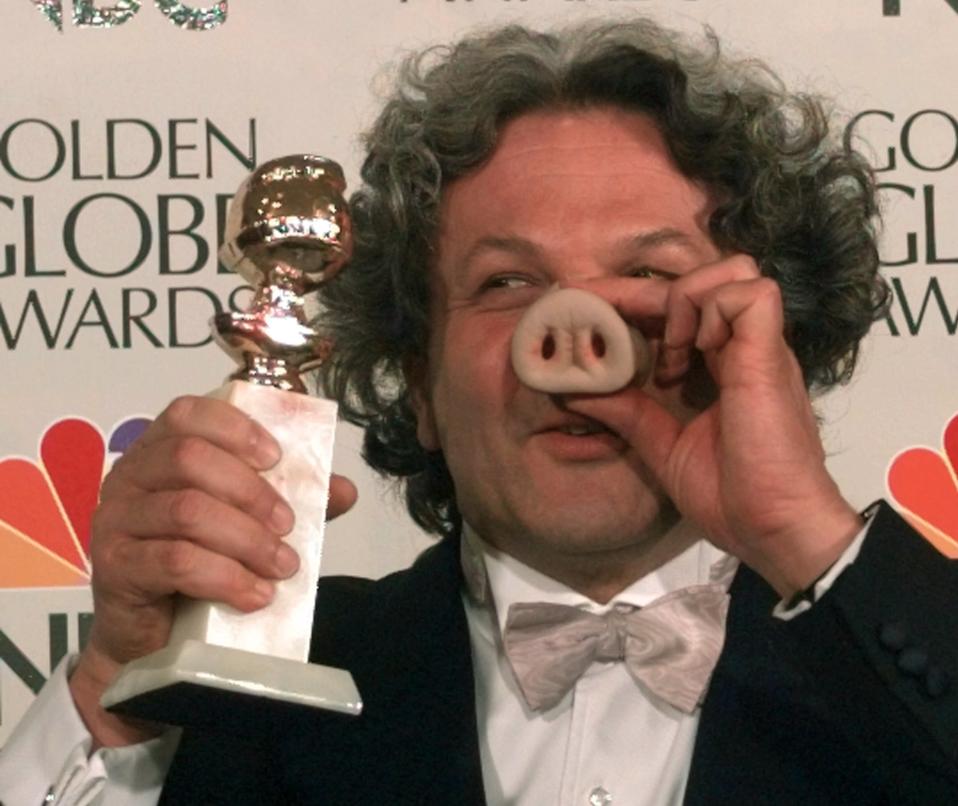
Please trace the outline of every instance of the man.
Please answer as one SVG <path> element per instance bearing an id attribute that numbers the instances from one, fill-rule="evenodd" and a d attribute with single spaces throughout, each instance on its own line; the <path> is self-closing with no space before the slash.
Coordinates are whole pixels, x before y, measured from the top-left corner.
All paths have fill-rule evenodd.
<path id="1" fill-rule="evenodd" d="M 956 701 L 947 683 L 958 662 L 951 596 L 956 570 L 883 506 L 859 518 L 827 474 L 808 393 L 849 376 L 861 336 L 885 304 L 873 234 L 874 193 L 867 167 L 832 143 L 819 103 L 786 93 L 759 67 L 694 50 L 649 22 L 583 27 L 556 37 L 509 27 L 413 61 L 369 136 L 363 186 L 353 199 L 358 254 L 324 296 L 340 350 L 326 370 L 327 386 L 366 430 L 366 456 L 375 469 L 403 478 L 411 516 L 444 539 L 411 569 L 377 583 L 334 578 L 320 584 L 313 660 L 351 669 L 364 695 L 365 714 L 353 722 L 299 714 L 277 735 L 251 725 L 248 737 L 184 734 L 163 789 L 164 802 L 589 803 L 946 803 L 958 796 Z M 115 747 L 151 738 L 156 730 L 103 713 L 97 698 L 122 663 L 163 646 L 169 629 L 170 596 L 180 592 L 255 610 L 297 565 L 280 540 L 293 515 L 256 473 L 278 459 L 272 438 L 240 414 L 212 400 L 182 399 L 173 403 L 105 481 L 94 546 L 96 617 L 89 642 L 69 677 L 73 700 L 96 744 Z M 632 677 L 627 659 L 598 649 L 581 674 L 553 690 L 562 659 L 527 678 L 514 645 L 532 601 L 615 624 L 653 612 L 682 589 L 722 595 L 737 559 L 726 639 L 707 689 L 688 692 L 689 675 Z M 582 287 L 607 300 L 651 341 L 656 369 L 647 382 L 607 395 L 543 394 L 520 383 L 509 362 L 509 340 L 522 313 L 554 285 Z M 160 757 L 138 781 L 119 790 L 153 803 L 166 761 Z M 333 490 L 333 513 L 348 509 L 354 493 L 342 479 Z M 699 626 L 692 616 L 663 641 L 683 644 Z M 143 746 L 160 756 L 173 748 L 168 736 Z"/>

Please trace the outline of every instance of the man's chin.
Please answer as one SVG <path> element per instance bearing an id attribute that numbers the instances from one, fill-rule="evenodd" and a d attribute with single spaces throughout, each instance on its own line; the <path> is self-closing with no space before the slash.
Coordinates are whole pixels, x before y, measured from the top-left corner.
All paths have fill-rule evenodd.
<path id="1" fill-rule="evenodd" d="M 489 540 L 498 548 L 538 571 L 599 602 L 606 602 L 622 590 L 685 550 L 691 544 L 673 507 L 643 520 L 639 514 L 632 523 L 610 517 L 608 512 L 585 518 L 582 512 L 566 513 L 560 510 L 552 513 L 553 517 L 538 520 L 534 525 L 509 533 L 499 532 L 497 540 Z"/>
<path id="2" fill-rule="evenodd" d="M 584 502 L 574 500 L 577 496 L 571 495 L 567 499 L 546 510 L 542 509 L 526 520 L 525 535 L 515 535 L 516 539 L 544 546 L 556 553 L 574 555 L 599 554 L 606 552 L 642 552 L 642 547 L 661 541 L 676 525 L 681 518 L 670 501 L 645 500 L 634 506 L 621 506 L 621 502 L 610 501 L 608 497 Z"/>

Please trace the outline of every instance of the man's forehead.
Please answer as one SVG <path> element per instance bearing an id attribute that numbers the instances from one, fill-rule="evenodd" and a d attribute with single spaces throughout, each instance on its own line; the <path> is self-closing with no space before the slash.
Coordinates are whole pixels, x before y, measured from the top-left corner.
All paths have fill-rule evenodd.
<path id="1" fill-rule="evenodd" d="M 654 207 L 703 208 L 710 205 L 708 187 L 684 175 L 675 164 L 658 127 L 647 115 L 612 107 L 599 107 L 582 109 L 535 111 L 512 120 L 502 128 L 496 149 L 486 162 L 450 183 L 442 196 L 440 231 L 455 218 L 459 229 L 465 218 L 476 225 L 504 209 L 529 214 L 553 214 L 559 207 L 570 204 L 612 209 L 628 204 L 632 208 Z"/>
<path id="2" fill-rule="evenodd" d="M 485 163 L 447 185 L 441 202 L 437 249 L 438 263 L 461 268 L 478 254 L 516 252 L 516 243 L 535 245 L 537 250 L 560 250 L 572 244 L 608 255 L 621 244 L 635 244 L 638 235 L 667 231 L 682 233 L 686 241 L 705 235 L 705 220 L 713 202 L 707 188 L 679 172 L 656 125 L 645 115 L 615 108 L 597 108 L 535 112 L 518 117 L 503 127 L 495 153 Z M 673 238 L 666 246 L 675 247 L 678 241 Z"/>
<path id="3" fill-rule="evenodd" d="M 580 110 L 558 110 L 529 113 L 511 121 L 502 128 L 497 146 L 487 165 L 530 175 L 546 175 L 617 174 L 624 169 L 632 173 L 662 173 L 681 176 L 655 123 L 645 115 L 612 107 L 597 107 Z"/>

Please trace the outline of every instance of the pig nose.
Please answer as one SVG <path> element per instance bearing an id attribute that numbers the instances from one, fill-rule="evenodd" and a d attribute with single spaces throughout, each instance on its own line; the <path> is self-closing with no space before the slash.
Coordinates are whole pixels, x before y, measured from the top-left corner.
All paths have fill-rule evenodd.
<path id="1" fill-rule="evenodd" d="M 584 393 L 599 394 L 618 391 L 638 376 L 640 384 L 646 379 L 651 367 L 650 351 L 645 339 L 622 319 L 612 305 L 596 295 L 580 289 L 566 288 L 549 292 L 534 303 L 520 319 L 512 338 L 511 355 L 514 370 L 522 382 L 533 389 L 549 393 Z"/>

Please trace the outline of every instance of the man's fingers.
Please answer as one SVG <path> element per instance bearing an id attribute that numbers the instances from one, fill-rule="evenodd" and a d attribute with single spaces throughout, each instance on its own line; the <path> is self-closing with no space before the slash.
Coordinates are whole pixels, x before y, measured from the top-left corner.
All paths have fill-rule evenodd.
<path id="1" fill-rule="evenodd" d="M 174 436 L 189 435 L 203 439 L 244 461 L 257 470 L 263 470 L 273 466 L 279 460 L 281 453 L 279 445 L 269 432 L 239 409 L 223 401 L 205 397 L 185 396 L 173 401 L 150 426 L 138 442 L 140 448 L 154 442 Z"/>
<path id="2" fill-rule="evenodd" d="M 626 320 L 635 325 L 648 337 L 661 337 L 656 359 L 655 377 L 658 384 L 665 385 L 678 381 L 688 372 L 699 335 L 704 302 L 718 288 L 737 283 L 750 281 L 760 276 L 756 262 L 749 256 L 738 254 L 696 268 L 671 280 L 655 278 L 612 277 L 571 284 L 597 294 L 613 305 Z M 710 322 L 713 337 L 720 337 L 720 322 Z"/>
<path id="3" fill-rule="evenodd" d="M 625 320 L 636 326 L 647 336 L 656 336 L 661 332 L 662 322 L 666 313 L 666 304 L 669 293 L 669 281 L 657 278 L 608 277 L 586 281 L 566 283 L 562 286 L 577 288 L 596 294 L 611 304 Z"/>
<path id="4" fill-rule="evenodd" d="M 106 566 L 108 574 L 124 569 L 124 579 L 101 580 L 111 591 L 132 590 L 138 600 L 155 600 L 178 593 L 194 598 L 221 602 L 247 612 L 263 607 L 272 600 L 275 589 L 274 583 L 257 575 L 235 559 L 221 555 L 189 540 L 176 539 L 144 541 L 130 538 L 116 541 L 113 562 Z"/>
<path id="5" fill-rule="evenodd" d="M 286 578 L 298 569 L 298 558 L 293 550 L 256 520 L 199 490 L 187 489 L 154 493 L 105 503 L 98 512 L 96 526 L 98 533 L 108 536 L 146 541 L 169 538 L 193 542 L 212 552 L 232 558 L 263 577 Z"/>
<path id="6" fill-rule="evenodd" d="M 702 319 L 696 339 L 696 347 L 702 351 L 719 349 L 731 338 L 733 333 L 754 343 L 780 343 L 784 327 L 780 287 L 771 279 L 763 277 L 727 285 L 716 289 L 702 301 Z"/>
<path id="7" fill-rule="evenodd" d="M 564 406 L 569 410 L 596 420 L 620 436 L 637 455 L 639 459 L 660 481 L 664 480 L 665 471 L 675 443 L 682 430 L 682 425 L 677 418 L 643 391 L 633 388 L 627 388 L 612 395 L 594 396 L 568 396 L 564 398 Z"/>
<path id="8" fill-rule="evenodd" d="M 696 348 L 703 352 L 718 350 L 727 343 L 732 334 L 731 320 L 724 314 L 732 312 L 727 310 L 723 311 L 720 305 L 717 296 L 707 300 L 702 310 L 701 322 L 699 326 L 695 344 Z"/>
<path id="9" fill-rule="evenodd" d="M 215 444 L 197 436 L 171 436 L 153 442 L 149 450 L 143 450 L 129 457 L 122 474 L 124 480 L 142 491 L 156 491 L 194 488 L 235 507 L 257 519 L 278 534 L 286 534 L 293 526 L 293 514 L 286 502 L 262 476 L 243 461 Z"/>
<path id="10" fill-rule="evenodd" d="M 333 474 L 330 479 L 330 493 L 327 511 L 327 519 L 331 520 L 343 514 L 353 507 L 358 497 L 358 492 L 354 483 L 349 479 L 341 475 Z"/>
<path id="11" fill-rule="evenodd" d="M 664 341 L 668 349 L 688 348 L 696 343 L 703 301 L 716 289 L 726 285 L 751 280 L 759 277 L 759 271 L 753 259 L 744 255 L 736 255 L 701 267 L 669 283 Z"/>
<path id="12" fill-rule="evenodd" d="M 664 386 L 674 383 L 684 377 L 688 372 L 691 365 L 692 355 L 692 348 L 688 344 L 675 347 L 667 345 L 664 341 L 660 341 L 656 358 L 655 379 L 658 384 Z"/>

